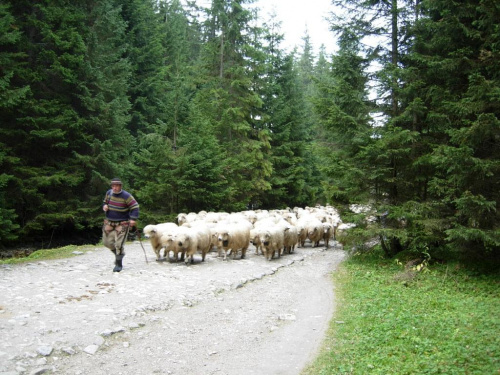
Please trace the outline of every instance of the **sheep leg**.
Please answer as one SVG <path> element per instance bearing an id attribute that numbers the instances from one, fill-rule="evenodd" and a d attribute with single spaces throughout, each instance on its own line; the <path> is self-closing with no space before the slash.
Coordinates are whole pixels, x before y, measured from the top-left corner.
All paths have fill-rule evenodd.
<path id="1" fill-rule="evenodd" d="M 188 255 L 185 259 L 185 261 L 184 261 L 186 265 L 189 265 L 190 263 L 190 257 L 192 257 Z"/>
<path id="2" fill-rule="evenodd" d="M 266 248 L 265 251 L 265 255 L 266 259 L 270 261 L 274 256 L 274 251 L 269 250 L 271 249 Z"/>

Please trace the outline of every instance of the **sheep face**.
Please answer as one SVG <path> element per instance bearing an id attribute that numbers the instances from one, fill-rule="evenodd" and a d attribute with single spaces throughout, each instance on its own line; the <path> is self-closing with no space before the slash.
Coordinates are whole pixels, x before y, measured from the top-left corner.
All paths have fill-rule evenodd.
<path id="1" fill-rule="evenodd" d="M 215 245 L 217 244 L 218 240 L 218 233 L 212 233 L 211 236 L 211 243 Z"/>
<path id="2" fill-rule="evenodd" d="M 222 246 L 227 248 L 229 244 L 230 238 L 229 233 L 225 232 L 226 233 L 220 233 L 218 237 L 218 241 Z"/>
<path id="3" fill-rule="evenodd" d="M 181 214 L 178 214 L 176 218 L 177 218 L 178 225 L 180 226 L 187 222 L 187 215 L 183 213 L 179 213 Z"/>
<path id="4" fill-rule="evenodd" d="M 148 225 L 143 229 L 143 233 L 146 239 L 150 239 L 150 238 L 155 236 L 156 234 L 156 230 L 154 226 L 152 225 Z"/>
<path id="5" fill-rule="evenodd" d="M 308 231 L 308 235 L 309 237 L 313 237 L 315 234 L 316 233 L 318 232 L 318 228 L 314 228 Z"/>
<path id="6" fill-rule="evenodd" d="M 174 236 L 170 234 L 165 236 L 164 237 L 162 240 L 162 244 L 163 242 L 164 246 L 170 249 L 173 249 L 175 243 L 174 242 Z"/>
<path id="7" fill-rule="evenodd" d="M 188 236 L 181 234 L 176 239 L 178 248 L 181 249 L 185 249 L 189 247 L 190 245 L 190 240 L 191 240 Z"/>
<path id="8" fill-rule="evenodd" d="M 260 242 L 261 244 L 266 247 L 270 245 L 271 241 L 271 234 L 269 233 L 263 233 L 262 235 L 261 233 Z"/>
<path id="9" fill-rule="evenodd" d="M 251 236 L 250 241 L 251 243 L 256 246 L 261 244 L 260 239 L 261 238 L 257 235 L 256 235 L 252 237 Z"/>

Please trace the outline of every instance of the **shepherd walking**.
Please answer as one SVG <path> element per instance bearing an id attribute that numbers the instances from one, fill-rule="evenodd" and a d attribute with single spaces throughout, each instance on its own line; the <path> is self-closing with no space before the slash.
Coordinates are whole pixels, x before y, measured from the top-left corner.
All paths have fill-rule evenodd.
<path id="1" fill-rule="evenodd" d="M 115 254 L 115 266 L 112 272 L 120 272 L 123 267 L 122 262 L 125 254 L 124 250 L 124 246 L 130 227 L 136 226 L 136 221 L 139 217 L 139 204 L 131 194 L 122 189 L 122 183 L 120 179 L 116 178 L 111 180 L 111 189 L 107 191 L 103 203 L 103 210 L 106 216 L 103 227 L 103 244 Z"/>

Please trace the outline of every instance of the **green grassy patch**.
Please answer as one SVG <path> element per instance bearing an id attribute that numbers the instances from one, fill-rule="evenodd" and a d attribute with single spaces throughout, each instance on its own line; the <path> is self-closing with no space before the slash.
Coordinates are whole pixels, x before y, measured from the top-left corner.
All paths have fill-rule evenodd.
<path id="1" fill-rule="evenodd" d="M 337 310 L 331 325 L 321 353 L 317 360 L 306 369 L 302 374 L 500 374 L 500 275 L 476 276 L 457 264 L 432 265 L 417 273 L 406 269 L 399 261 L 383 259 L 374 252 L 351 257 L 334 276 L 337 296 Z"/>
<path id="2" fill-rule="evenodd" d="M 48 260 L 57 259 L 68 258 L 76 256 L 75 252 L 85 252 L 91 250 L 93 250 L 97 247 L 93 245 L 84 245 L 82 246 L 70 245 L 63 247 L 59 248 L 38 250 L 32 253 L 28 257 L 15 258 L 11 258 L 0 260 L 0 264 L 18 264 L 36 261 Z"/>

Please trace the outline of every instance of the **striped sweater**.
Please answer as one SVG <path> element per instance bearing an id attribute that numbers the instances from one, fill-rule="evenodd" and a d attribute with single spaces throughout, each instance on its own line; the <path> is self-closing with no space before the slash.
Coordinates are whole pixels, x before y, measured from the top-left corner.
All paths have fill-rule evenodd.
<path id="1" fill-rule="evenodd" d="M 118 221 L 137 220 L 139 217 L 139 204 L 131 194 L 123 190 L 119 194 L 114 194 L 110 189 L 106 194 L 103 203 L 108 205 L 108 211 L 106 211 L 106 218 L 111 221 Z"/>

